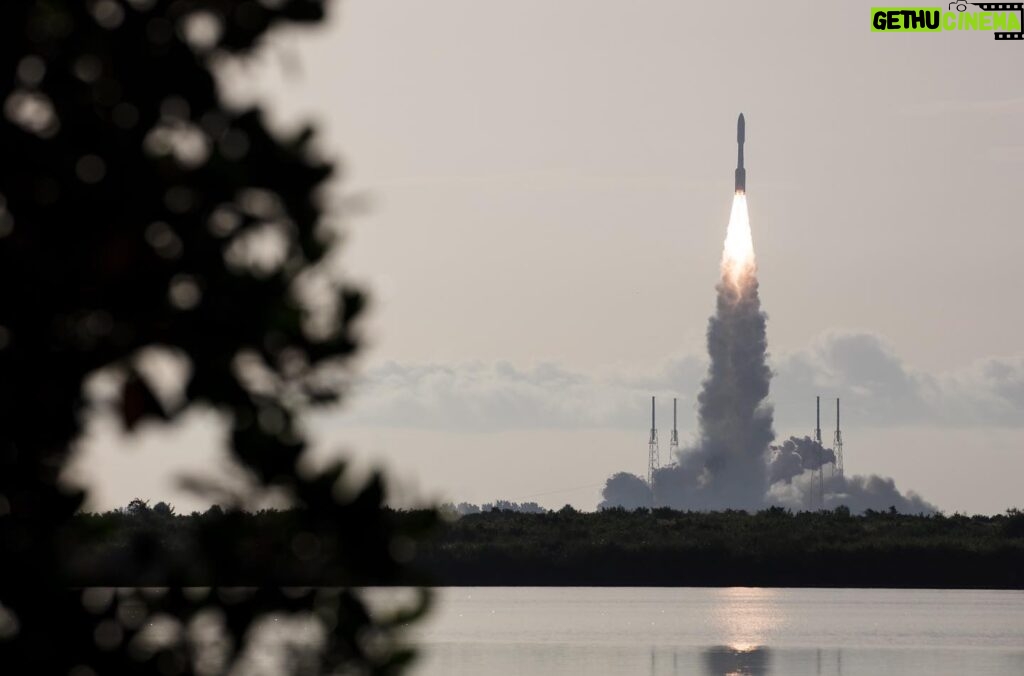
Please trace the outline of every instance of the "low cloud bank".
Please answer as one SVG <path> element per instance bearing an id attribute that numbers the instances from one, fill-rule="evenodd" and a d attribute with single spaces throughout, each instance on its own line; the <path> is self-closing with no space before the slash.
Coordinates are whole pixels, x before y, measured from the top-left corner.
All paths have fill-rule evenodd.
<path id="1" fill-rule="evenodd" d="M 613 428 L 646 430 L 651 394 L 659 397 L 659 429 L 670 428 L 671 397 L 679 397 L 680 429 L 692 429 L 697 392 L 707 369 L 707 358 L 693 355 L 672 359 L 653 372 L 638 375 L 580 373 L 550 363 L 524 369 L 502 361 L 496 364 L 416 365 L 389 363 L 364 372 L 341 419 L 347 425 L 486 431 L 518 429 L 550 429 Z M 769 364 L 774 372 L 771 395 L 778 426 L 785 428 L 804 423 L 808 432 L 813 426 L 813 395 L 842 397 L 844 418 L 851 425 L 892 426 L 925 424 L 946 427 L 993 426 L 1019 428 L 1024 425 L 1024 357 L 985 359 L 959 370 L 928 374 L 908 367 L 879 336 L 870 333 L 830 332 L 819 336 L 805 349 L 775 357 Z"/>

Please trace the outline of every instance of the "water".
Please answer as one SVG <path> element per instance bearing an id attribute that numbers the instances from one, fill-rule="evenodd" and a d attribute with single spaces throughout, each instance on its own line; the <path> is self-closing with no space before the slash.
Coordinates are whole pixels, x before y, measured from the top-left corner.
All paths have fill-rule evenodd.
<path id="1" fill-rule="evenodd" d="M 1024 675 L 1024 592 L 907 590 L 712 588 L 447 588 L 436 590 L 436 604 L 429 617 L 414 630 L 422 652 L 414 676 L 505 676 L 541 674 L 623 674 L 784 675 L 970 674 L 980 676 Z"/>

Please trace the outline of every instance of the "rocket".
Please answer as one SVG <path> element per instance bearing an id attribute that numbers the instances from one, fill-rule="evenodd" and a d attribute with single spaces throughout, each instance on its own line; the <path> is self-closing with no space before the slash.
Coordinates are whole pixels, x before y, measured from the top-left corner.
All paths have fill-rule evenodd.
<path id="1" fill-rule="evenodd" d="M 742 113 L 738 116 L 737 127 L 738 159 L 735 174 L 735 194 L 745 194 L 745 184 L 746 174 L 744 166 L 744 160 L 743 149 L 745 138 L 745 121 Z"/>

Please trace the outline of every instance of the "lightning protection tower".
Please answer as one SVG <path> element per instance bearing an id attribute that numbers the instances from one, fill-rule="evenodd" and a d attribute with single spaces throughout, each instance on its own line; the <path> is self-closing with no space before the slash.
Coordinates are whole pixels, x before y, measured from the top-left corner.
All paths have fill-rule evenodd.
<path id="1" fill-rule="evenodd" d="M 650 432 L 649 447 L 649 458 L 647 479 L 650 486 L 653 486 L 653 478 L 655 471 L 660 467 L 658 433 L 656 428 L 655 417 L 655 398 L 653 395 L 651 399 L 652 413 L 652 424 Z"/>
<path id="2" fill-rule="evenodd" d="M 817 444 L 818 462 L 819 460 L 818 473 L 819 484 L 818 499 L 819 497 L 818 505 L 820 509 L 824 509 L 824 496 L 823 473 L 824 458 L 823 454 L 822 437 L 820 425 L 820 396 L 816 396 L 816 417 L 815 440 Z"/>
<path id="3" fill-rule="evenodd" d="M 833 442 L 836 459 L 834 470 L 841 478 L 844 475 L 843 460 L 843 444 L 840 426 L 840 399 L 836 398 L 836 428 Z"/>
<path id="4" fill-rule="evenodd" d="M 670 457 L 667 462 L 671 463 L 678 456 L 679 444 L 679 440 L 677 426 L 677 399 L 673 398 L 673 424 L 670 441 Z"/>

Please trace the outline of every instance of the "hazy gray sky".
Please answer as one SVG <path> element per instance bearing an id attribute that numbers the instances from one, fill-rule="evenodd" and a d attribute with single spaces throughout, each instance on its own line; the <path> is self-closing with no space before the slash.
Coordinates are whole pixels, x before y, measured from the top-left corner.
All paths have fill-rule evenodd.
<path id="1" fill-rule="evenodd" d="M 346 170 L 337 193 L 367 198 L 367 213 L 346 219 L 345 270 L 368 287 L 375 302 L 365 327 L 369 345 L 360 364 L 363 384 L 344 409 L 319 415 L 309 423 L 323 454 L 339 446 L 387 466 L 424 494 L 480 502 L 504 497 L 593 508 L 602 480 L 614 470 L 645 471 L 648 395 L 679 396 L 681 436 L 693 434 L 695 396 L 705 363 L 703 342 L 732 195 L 736 114 L 746 113 L 749 204 L 774 367 L 778 434 L 809 433 L 815 394 L 843 397 L 847 472 L 888 474 L 946 510 L 997 511 L 1024 503 L 1017 478 L 1024 473 L 1024 358 L 1020 271 L 1024 237 L 1019 202 L 1024 175 L 1024 45 L 993 41 L 991 33 L 887 34 L 870 32 L 870 3 L 614 1 L 349 0 L 335 6 L 329 26 L 314 33 L 278 34 L 257 61 L 225 68 L 225 81 L 239 101 L 256 96 L 270 104 L 280 125 L 307 118 L 319 124 L 326 153 L 343 158 Z M 167 489 L 169 465 L 199 467 L 219 437 L 213 417 L 199 411 L 185 425 L 126 438 L 96 419 L 83 448 L 99 482 L 96 506 L 123 504 L 136 494 L 198 504 Z"/>

